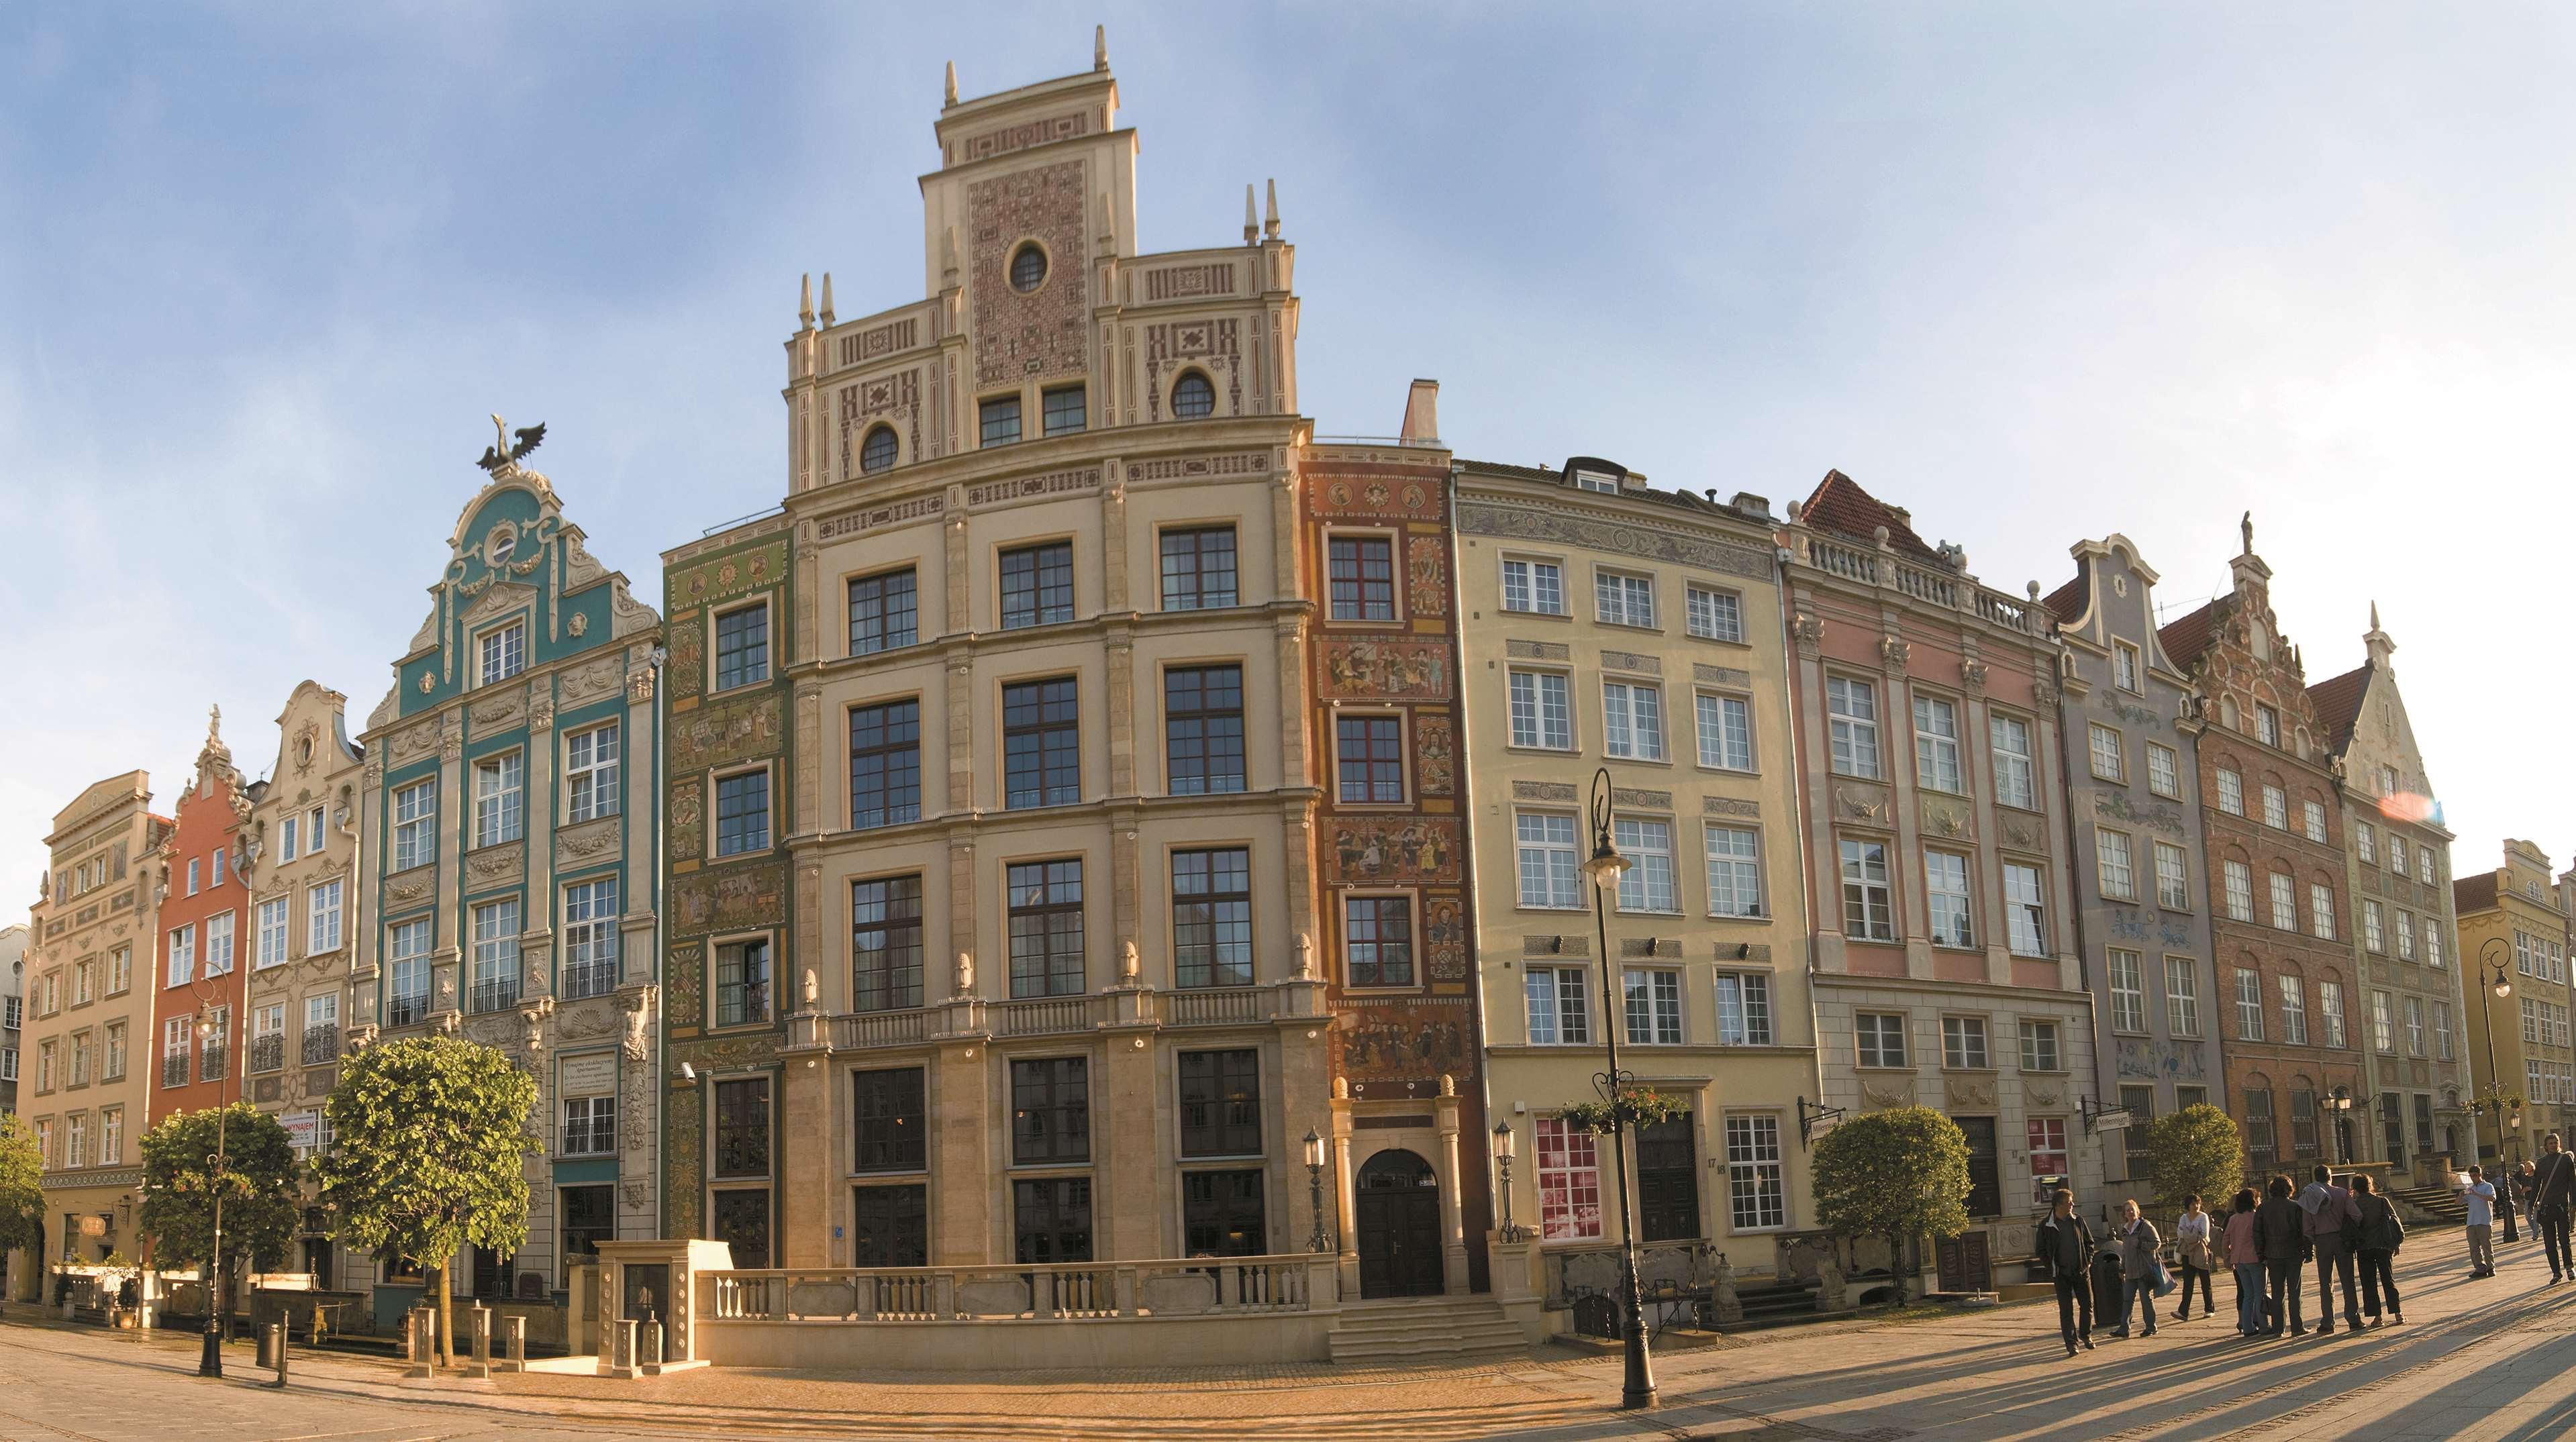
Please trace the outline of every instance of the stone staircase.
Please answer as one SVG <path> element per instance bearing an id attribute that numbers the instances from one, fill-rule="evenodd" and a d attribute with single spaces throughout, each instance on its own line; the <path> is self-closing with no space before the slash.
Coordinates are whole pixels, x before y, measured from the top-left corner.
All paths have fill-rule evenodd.
<path id="1" fill-rule="evenodd" d="M 2466 1225 L 2466 1203 L 2447 1187 L 2431 1186 L 2393 1189 L 2387 1194 L 2400 1208 L 2401 1215 L 2411 1228 L 2419 1226 L 2449 1227 Z"/>
<path id="2" fill-rule="evenodd" d="M 1806 1285 L 1793 1281 L 1741 1286 L 1737 1294 L 1743 1314 L 1741 1323 L 1722 1326 L 1721 1331 L 1732 1332 L 1758 1330 L 1835 1319 L 1835 1315 L 1816 1311 L 1816 1292 Z"/>
<path id="3" fill-rule="evenodd" d="M 1527 1355 L 1528 1338 L 1491 1298 L 1479 1295 L 1404 1298 L 1345 1303 L 1328 1338 L 1331 1360 L 1339 1365 L 1388 1366 L 1507 1360 Z"/>

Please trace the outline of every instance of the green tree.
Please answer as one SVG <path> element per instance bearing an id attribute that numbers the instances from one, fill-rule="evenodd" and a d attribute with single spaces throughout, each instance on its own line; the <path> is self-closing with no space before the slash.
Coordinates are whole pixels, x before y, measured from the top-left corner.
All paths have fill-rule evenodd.
<path id="1" fill-rule="evenodd" d="M 1829 1229 L 1850 1236 L 1881 1236 L 1889 1242 L 1897 1301 L 1903 1302 L 1906 1290 L 1899 1259 L 1908 1240 L 1918 1236 L 1949 1237 L 1966 1230 L 1969 1220 L 1963 1204 L 1969 1190 L 1967 1142 L 1959 1127 L 1945 1115 L 1924 1107 L 1904 1107 L 1860 1115 L 1841 1122 L 1816 1144 L 1811 1178 L 1819 1219 Z"/>
<path id="2" fill-rule="evenodd" d="M 287 1133 L 274 1117 L 238 1100 L 228 1106 L 175 1114 L 150 1128 L 139 1140 L 145 1176 L 138 1226 L 152 1242 L 154 1262 L 160 1267 L 209 1266 L 214 1237 L 216 1204 L 220 1196 L 226 1273 L 246 1259 L 254 1270 L 271 1270 L 287 1255 L 298 1227 L 300 1167 Z M 209 1299 L 221 1316 L 230 1278 L 215 1278 L 209 1268 Z M 215 1170 L 220 1117 L 223 1169 Z"/>
<path id="3" fill-rule="evenodd" d="M 455 1255 L 468 1243 L 503 1254 L 515 1253 L 526 1241 L 529 1198 L 523 1160 L 539 1148 L 527 1128 L 537 1096 L 536 1081 L 496 1050 L 464 1040 L 434 1036 L 386 1042 L 351 1055 L 324 1107 L 335 1141 L 314 1166 L 324 1202 L 337 1212 L 340 1238 L 354 1246 L 408 1257 L 431 1276 L 442 1360 L 454 1360 L 449 1273 Z"/>
<path id="4" fill-rule="evenodd" d="M 22 1117 L 0 1114 L 0 1273 L 5 1273 L 6 1254 L 19 1249 L 29 1250 L 32 1263 L 41 1260 L 33 1255 L 41 1247 L 44 1206 L 40 1188 L 42 1161 L 32 1129 Z"/>
<path id="5" fill-rule="evenodd" d="M 2245 1165 L 2239 1128 L 2233 1118 L 2215 1106 L 2204 1103 L 2182 1108 L 2150 1123 L 2147 1139 L 2148 1177 L 2157 1192 L 2156 1198 L 2139 1198 L 2143 1206 L 2151 1200 L 2162 1202 L 2158 1214 L 2179 1209 L 2184 1197 L 2199 1194 L 2209 1212 L 2220 1212 L 2224 1200 L 2244 1184 Z"/>

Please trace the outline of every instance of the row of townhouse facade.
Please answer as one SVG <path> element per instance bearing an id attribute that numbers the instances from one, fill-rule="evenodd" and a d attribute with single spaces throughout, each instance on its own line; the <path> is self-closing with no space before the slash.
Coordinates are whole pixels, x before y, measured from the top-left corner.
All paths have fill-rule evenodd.
<path id="1" fill-rule="evenodd" d="M 786 476 L 771 508 L 664 552 L 659 613 L 592 557 L 522 432 L 500 424 L 385 698 L 350 736 L 341 695 L 308 681 L 287 702 L 269 774 L 246 781 L 213 728 L 173 817 L 155 816 L 142 772 L 97 784 L 59 814 L 28 940 L 21 1096 L 46 1153 L 52 1260 L 133 1254 L 139 1127 L 234 1096 L 278 1112 L 301 1146 L 328 1146 L 318 1110 L 348 1050 L 403 1036 L 457 1034 L 502 1051 L 539 1081 L 528 1244 L 457 1267 L 458 1293 L 560 1308 L 579 1260 L 609 1239 L 713 1238 L 743 1267 L 902 1267 L 1332 1252 L 1352 1298 L 1488 1291 L 1505 1258 L 1555 1301 L 1604 1290 L 1620 1182 L 1604 1139 L 1566 1124 L 1618 1039 L 1623 1070 L 1684 1106 L 1626 1149 L 1641 1241 L 1809 1283 L 1836 1252 L 1809 1198 L 1814 1142 L 1842 1117 L 1916 1104 L 1948 1114 L 1969 1140 L 1971 1232 L 1902 1263 L 1966 1288 L 2012 1279 L 2051 1187 L 2072 1185 L 2089 1209 L 2143 1191 L 2146 1123 L 2204 1101 L 2241 1120 L 2253 1173 L 2321 1161 L 2415 1175 L 2497 1145 L 2473 1130 L 2478 1087 L 2574 1108 L 2563 881 L 2527 846 L 2472 909 L 2516 916 L 2463 941 L 2447 844 L 2375 613 L 2360 669 L 2313 687 L 2274 618 L 2250 523 L 2219 598 L 2167 622 L 2150 565 L 2121 534 L 2076 543 L 2066 583 L 2010 595 L 1839 471 L 1796 504 L 1659 487 L 1610 460 L 1532 468 L 1453 457 L 1421 380 L 1394 437 L 1322 436 L 1298 407 L 1295 249 L 1249 187 L 1241 243 L 1147 252 L 1137 234 L 1135 151 L 1104 54 L 1089 72 L 942 107 L 924 204 L 922 297 L 842 321 L 829 275 L 786 342 Z M 316 1213 L 298 1265 L 397 1311 L 421 1286 L 406 1261 L 337 1252 Z M 2511 1005 L 2462 981 L 2492 946 L 2511 952 L 2526 1009 L 2501 1092 L 2469 1067 Z M 1585 885 L 1599 829 L 1626 864 L 1610 892 Z"/>

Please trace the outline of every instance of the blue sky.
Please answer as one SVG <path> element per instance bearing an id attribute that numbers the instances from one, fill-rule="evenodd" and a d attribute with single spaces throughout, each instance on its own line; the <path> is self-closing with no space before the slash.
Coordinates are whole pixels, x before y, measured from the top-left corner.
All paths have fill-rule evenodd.
<path id="1" fill-rule="evenodd" d="M 2223 583 L 2240 510 L 2253 509 L 2284 626 L 2318 680 L 2353 666 L 2376 598 L 2466 871 L 2492 864 L 2500 836 L 2532 836 L 2568 862 L 2575 788 L 2548 720 L 2572 700 L 2554 635 L 2571 518 L 2563 417 L 2576 382 L 2574 17 L 2555 7 L 2133 5 L 1155 8 L 250 5 L 0 7 L 0 517 L 16 553 L 1 571 L 0 875 L 31 895 L 51 814 L 94 778 L 142 765 L 173 804 L 213 702 L 253 772 L 274 757 L 273 719 L 304 676 L 343 690 L 360 721 L 420 618 L 495 412 L 551 427 L 539 459 L 599 556 L 657 599 L 657 551 L 774 501 L 784 486 L 782 356 L 801 272 L 832 270 L 845 317 L 918 296 L 918 192 L 947 59 L 972 95 L 1086 68 L 1099 19 L 1142 147 L 1139 205 L 1149 249 L 1236 240 L 1244 182 L 1274 177 L 1300 271 L 1304 407 L 1327 433 L 1392 431 L 1412 376 L 1441 379 L 1443 432 L 1463 455 L 1528 463 L 1601 453 L 1669 485 L 1798 497 L 1833 465 L 1901 505 L 2001 589 L 2063 579 L 2074 539 L 2123 530 L 2164 574 L 2167 603 L 2196 603 Z"/>

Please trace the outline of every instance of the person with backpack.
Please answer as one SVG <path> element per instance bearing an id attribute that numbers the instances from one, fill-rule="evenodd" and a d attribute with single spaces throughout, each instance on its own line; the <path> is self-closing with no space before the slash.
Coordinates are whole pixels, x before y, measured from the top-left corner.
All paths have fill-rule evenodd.
<path id="1" fill-rule="evenodd" d="M 2276 1173 L 2266 1187 L 2267 1194 L 2256 1213 L 2256 1242 L 2266 1273 L 2269 1292 L 2266 1304 L 2269 1336 L 2283 1335 L 2285 1319 L 2291 1336 L 2305 1336 L 2308 1330 L 2302 1320 L 2303 1265 L 2310 1252 L 2304 1213 L 2293 1199 L 2289 1176 Z"/>
<path id="2" fill-rule="evenodd" d="M 2372 1178 L 2362 1173 L 2353 1178 L 2354 1202 L 2360 1216 L 2360 1243 L 2357 1253 L 2361 1291 L 2369 1327 L 2381 1326 L 2383 1292 L 2389 1319 L 2403 1325 L 2402 1309 L 2391 1262 L 2404 1241 L 2404 1228 L 2391 1199 L 2377 1193 Z"/>
<path id="3" fill-rule="evenodd" d="M 2095 1238 L 2085 1220 L 2076 1213 L 2072 1190 L 2059 1186 L 2051 1193 L 2052 1213 L 2037 1229 L 2037 1247 L 2043 1273 L 2055 1286 L 2063 1339 L 2069 1358 L 2080 1348 L 2093 1349 L 2091 1334 L 2094 1315 L 2087 1265 L 2095 1247 Z"/>
<path id="4" fill-rule="evenodd" d="M 2217 1265 L 2212 1236 L 2212 1219 L 2203 1209 L 2201 1196 L 2196 1193 L 2186 1196 L 2184 1212 L 2178 1217 L 2173 1237 L 2181 1270 L 2181 1299 L 2174 1316 L 2175 1321 L 2189 1321 L 2189 1305 L 2195 1280 L 2200 1288 L 2204 1315 L 2214 1315 L 2215 1307 L 2211 1292 L 2211 1277 Z"/>
<path id="5" fill-rule="evenodd" d="M 2266 1311 L 2264 1297 L 2264 1269 L 2256 1235 L 2257 1198 L 2251 1187 L 2236 1192 L 2223 1234 L 2223 1250 L 2236 1284 L 2238 1334 L 2245 1339 L 2266 1334 Z"/>

